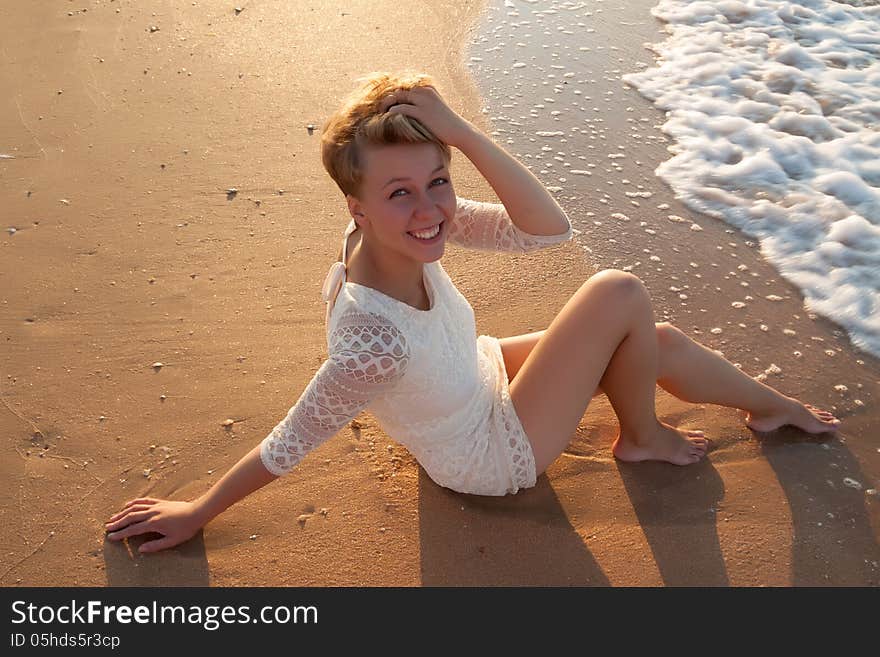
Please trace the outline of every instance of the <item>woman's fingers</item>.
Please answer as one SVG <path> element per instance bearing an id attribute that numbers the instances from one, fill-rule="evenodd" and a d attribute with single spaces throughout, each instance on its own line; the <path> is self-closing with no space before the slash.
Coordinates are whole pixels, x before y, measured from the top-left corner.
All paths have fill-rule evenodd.
<path id="1" fill-rule="evenodd" d="M 142 510 L 147 507 L 137 506 L 139 507 L 132 507 L 126 508 L 110 517 L 106 524 L 114 522 L 124 517 L 128 514 L 134 511 Z"/>
<path id="2" fill-rule="evenodd" d="M 384 112 L 387 112 L 392 105 L 399 102 L 396 93 L 392 93 L 383 99 L 380 105 L 380 109 Z"/>
<path id="3" fill-rule="evenodd" d="M 111 540 L 119 540 L 142 534 L 149 532 L 158 531 L 153 527 L 153 523 L 151 519 L 147 519 L 127 526 L 119 530 L 107 534 L 107 538 Z"/>
<path id="4" fill-rule="evenodd" d="M 137 498 L 126 503 L 125 507 L 137 504 L 153 504 L 157 503 L 162 500 L 151 498 L 143 497 L 145 498 Z"/>
<path id="5" fill-rule="evenodd" d="M 409 109 L 415 109 L 416 105 L 412 103 L 405 103 L 397 101 L 390 101 L 384 109 L 384 112 L 390 112 L 395 110 L 395 108 L 401 108 L 405 107 Z"/>
<path id="6" fill-rule="evenodd" d="M 417 100 L 420 94 L 425 93 L 428 88 L 433 89 L 433 87 L 418 87 L 410 90 L 399 89 L 389 94 L 383 101 L 381 105 L 382 110 L 387 112 L 394 106 L 406 104 L 412 107 L 418 106 Z"/>
<path id="7" fill-rule="evenodd" d="M 112 532 L 120 529 L 135 522 L 139 522 L 153 517 L 156 513 L 153 509 L 147 509 L 131 513 L 124 517 L 114 522 L 108 523 L 105 525 L 106 531 Z"/>
<path id="8" fill-rule="evenodd" d="M 118 519 L 132 510 L 138 510 L 157 503 L 161 500 L 150 498 L 137 498 L 126 503 L 121 510 L 109 518 L 108 522 L 112 522 Z M 137 505 L 137 509 L 133 508 Z"/>
<path id="9" fill-rule="evenodd" d="M 108 524 L 116 521 L 123 518 L 131 513 L 140 511 L 152 508 L 154 505 L 140 504 L 129 506 L 120 511 L 115 514 L 108 520 Z"/>

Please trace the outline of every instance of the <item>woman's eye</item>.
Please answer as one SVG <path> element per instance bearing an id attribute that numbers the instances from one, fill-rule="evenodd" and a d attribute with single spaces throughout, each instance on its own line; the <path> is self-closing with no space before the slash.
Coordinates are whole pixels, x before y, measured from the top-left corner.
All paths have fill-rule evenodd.
<path id="1" fill-rule="evenodd" d="M 406 191 L 406 190 L 402 188 L 397 190 L 393 191 L 389 197 L 390 198 L 394 198 L 397 193 L 398 192 L 402 191 Z M 431 182 L 433 183 L 438 181 L 442 181 L 444 183 L 448 183 L 448 180 L 444 178 L 440 177 L 438 177 Z"/>

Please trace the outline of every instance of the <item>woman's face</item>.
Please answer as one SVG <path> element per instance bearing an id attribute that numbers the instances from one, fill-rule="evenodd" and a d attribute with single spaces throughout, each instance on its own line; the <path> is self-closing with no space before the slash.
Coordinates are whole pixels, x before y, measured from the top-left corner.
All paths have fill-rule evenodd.
<path id="1" fill-rule="evenodd" d="M 357 222 L 369 236 L 374 245 L 393 250 L 406 258 L 422 262 L 432 262 L 442 257 L 446 236 L 456 209 L 456 196 L 450 177 L 449 169 L 440 150 L 433 143 L 371 146 L 364 152 L 365 172 L 359 199 L 349 195 L 349 207 Z M 418 237 L 413 233 L 429 234 L 435 231 L 438 225 L 440 232 L 428 239 Z"/>

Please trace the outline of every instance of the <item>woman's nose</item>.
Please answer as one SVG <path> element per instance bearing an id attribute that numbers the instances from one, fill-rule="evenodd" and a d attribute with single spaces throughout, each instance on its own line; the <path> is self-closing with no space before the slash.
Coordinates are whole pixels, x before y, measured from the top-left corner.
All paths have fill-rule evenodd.
<path id="1" fill-rule="evenodd" d="M 440 213 L 439 211 L 437 203 L 431 196 L 426 194 L 420 197 L 415 210 L 417 216 L 424 217 L 433 217 Z"/>

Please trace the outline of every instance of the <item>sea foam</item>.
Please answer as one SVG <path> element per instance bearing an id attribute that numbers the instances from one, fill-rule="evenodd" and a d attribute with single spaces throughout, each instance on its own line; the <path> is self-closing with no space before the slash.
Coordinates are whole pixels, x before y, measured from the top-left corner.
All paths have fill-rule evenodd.
<path id="1" fill-rule="evenodd" d="M 651 48 L 660 56 L 655 67 L 622 77 L 668 114 L 662 130 L 676 140 L 669 150 L 675 155 L 655 171 L 690 208 L 727 221 L 760 241 L 762 254 L 790 281 L 801 289 L 807 309 L 832 319 L 847 330 L 853 344 L 880 357 L 880 6 L 874 1 L 840 3 L 827 0 L 763 0 L 707 2 L 661 0 L 651 13 L 666 23 L 667 40 Z"/>

